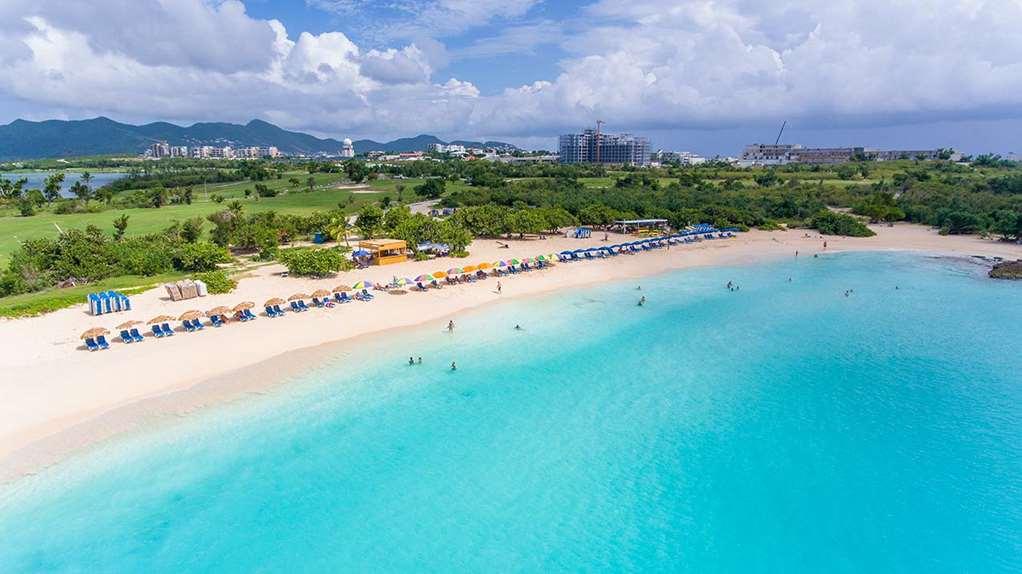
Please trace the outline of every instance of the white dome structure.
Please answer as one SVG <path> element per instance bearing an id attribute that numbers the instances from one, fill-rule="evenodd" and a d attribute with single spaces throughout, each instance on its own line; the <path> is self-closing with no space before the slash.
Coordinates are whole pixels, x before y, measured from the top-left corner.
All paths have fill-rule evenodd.
<path id="1" fill-rule="evenodd" d="M 355 154 L 352 141 L 349 137 L 342 140 L 342 148 L 340 154 L 341 158 L 353 158 Z"/>

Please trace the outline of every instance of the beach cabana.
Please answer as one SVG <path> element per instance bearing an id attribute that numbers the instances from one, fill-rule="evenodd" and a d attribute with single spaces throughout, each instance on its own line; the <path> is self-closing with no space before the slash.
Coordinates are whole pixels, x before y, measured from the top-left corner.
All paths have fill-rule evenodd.
<path id="1" fill-rule="evenodd" d="M 137 328 L 137 325 L 143 324 L 143 321 L 134 320 L 130 320 L 120 324 L 116 328 L 120 331 L 119 335 L 123 343 L 142 342 L 144 338 Z"/>
<path id="2" fill-rule="evenodd" d="M 407 261 L 407 252 L 408 250 L 406 241 L 397 239 L 374 239 L 360 241 L 359 247 L 369 252 L 369 256 L 372 264 L 379 265 L 385 265 L 399 263 Z"/>
<path id="3" fill-rule="evenodd" d="M 104 350 L 109 348 L 109 343 L 105 340 L 105 335 L 109 333 L 108 329 L 100 327 L 95 327 L 89 329 L 82 333 L 81 338 L 85 343 L 86 347 L 89 351 Z"/>

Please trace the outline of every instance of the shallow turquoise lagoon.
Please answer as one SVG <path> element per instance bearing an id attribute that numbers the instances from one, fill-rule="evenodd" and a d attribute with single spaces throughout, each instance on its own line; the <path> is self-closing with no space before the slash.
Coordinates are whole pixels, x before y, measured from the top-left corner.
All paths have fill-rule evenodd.
<path id="1" fill-rule="evenodd" d="M 975 266 L 938 258 L 876 253 L 846 254 L 741 267 L 691 270 L 630 282 L 503 304 L 458 317 L 455 334 L 444 333 L 444 321 L 399 333 L 395 352 L 374 338 L 343 346 L 300 380 L 259 396 L 104 446 L 0 491 L 0 571 L 159 572 L 203 571 L 515 572 L 1012 572 L 1022 566 L 1022 285 L 988 280 Z M 423 365 L 407 366 L 409 354 L 423 357 Z"/>

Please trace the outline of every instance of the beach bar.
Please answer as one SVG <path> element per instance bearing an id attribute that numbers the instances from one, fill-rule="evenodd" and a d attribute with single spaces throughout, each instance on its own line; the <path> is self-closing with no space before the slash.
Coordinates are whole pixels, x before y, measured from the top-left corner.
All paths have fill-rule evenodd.
<path id="1" fill-rule="evenodd" d="M 372 264 L 379 265 L 385 265 L 404 262 L 407 261 L 407 244 L 404 240 L 392 239 L 375 239 L 373 240 L 364 240 L 359 243 L 360 248 L 368 251 Z"/>

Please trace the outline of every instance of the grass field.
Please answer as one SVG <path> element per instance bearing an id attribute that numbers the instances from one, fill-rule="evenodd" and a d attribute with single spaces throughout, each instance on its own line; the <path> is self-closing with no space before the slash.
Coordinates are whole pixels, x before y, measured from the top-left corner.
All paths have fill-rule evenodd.
<path id="1" fill-rule="evenodd" d="M 90 293 L 108 290 L 116 290 L 128 295 L 138 293 L 164 283 L 179 280 L 187 275 L 183 273 L 169 273 L 149 277 L 135 276 L 119 276 L 83 286 L 60 289 L 52 289 L 0 298 L 0 317 L 20 317 L 31 316 L 50 312 L 85 302 L 85 297 Z"/>
<path id="2" fill-rule="evenodd" d="M 181 221 L 196 216 L 202 217 L 225 208 L 227 201 L 240 200 L 248 213 L 271 211 L 300 215 L 337 208 L 341 204 L 349 212 L 356 211 L 364 202 L 381 200 L 385 195 L 397 199 L 397 185 L 406 186 L 403 195 L 405 201 L 414 200 L 414 186 L 421 184 L 423 180 L 379 180 L 368 183 L 370 190 L 353 190 L 337 189 L 338 185 L 346 185 L 341 174 L 315 174 L 315 189 L 310 192 L 305 184 L 308 174 L 304 172 L 295 172 L 280 179 L 268 180 L 262 183 L 282 193 L 271 198 L 244 197 L 244 190 L 254 188 L 254 182 L 241 182 L 194 187 L 195 193 L 193 203 L 189 205 L 167 205 L 159 209 L 149 208 L 111 209 L 102 212 L 58 215 L 48 211 L 41 211 L 30 217 L 19 217 L 12 208 L 0 212 L 0 266 L 5 265 L 11 253 L 23 240 L 57 235 L 59 227 L 63 229 L 82 228 L 90 224 L 112 233 L 112 221 L 122 213 L 130 216 L 127 235 L 154 233 L 166 228 L 175 220 Z M 288 181 L 293 176 L 303 183 L 297 189 Z M 215 194 L 225 197 L 222 204 L 210 200 Z M 454 189 L 463 184 L 449 181 L 448 187 Z"/>

